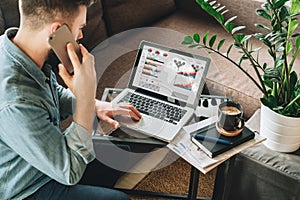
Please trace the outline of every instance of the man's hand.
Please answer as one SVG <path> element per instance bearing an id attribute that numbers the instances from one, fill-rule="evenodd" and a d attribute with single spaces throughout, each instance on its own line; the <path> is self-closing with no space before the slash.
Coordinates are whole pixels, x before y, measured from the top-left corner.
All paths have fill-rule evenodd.
<path id="1" fill-rule="evenodd" d="M 95 112 L 95 106 L 96 84 L 96 74 L 94 64 L 94 57 L 80 44 L 81 52 L 83 57 L 81 64 L 79 60 L 71 43 L 67 45 L 68 54 L 74 68 L 74 75 L 72 76 L 68 73 L 65 67 L 61 63 L 59 66 L 59 73 L 62 78 L 66 84 L 74 94 L 76 98 L 76 109 L 73 116 L 74 121 L 84 127 L 90 132 L 92 132 L 93 123 L 95 115 L 94 110 Z"/>
<path id="2" fill-rule="evenodd" d="M 125 115 L 131 117 L 133 120 L 138 121 L 139 121 L 142 116 L 141 115 L 137 109 L 132 105 L 127 103 L 123 103 L 114 105 L 108 102 L 104 102 L 102 101 L 96 100 L 96 113 L 99 119 L 111 125 L 112 127 L 117 128 L 119 127 L 119 123 L 117 121 L 113 120 L 113 117 L 120 115 Z"/>

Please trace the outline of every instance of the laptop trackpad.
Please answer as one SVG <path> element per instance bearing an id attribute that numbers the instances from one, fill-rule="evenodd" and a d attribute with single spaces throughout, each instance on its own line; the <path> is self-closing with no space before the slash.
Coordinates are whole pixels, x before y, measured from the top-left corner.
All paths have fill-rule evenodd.
<path id="1" fill-rule="evenodd" d="M 150 116 L 144 115 L 143 115 L 141 119 L 138 122 L 127 116 L 118 116 L 114 118 L 119 122 L 119 123 L 123 125 L 140 129 L 145 130 L 152 130 L 151 132 L 154 130 L 161 129 L 163 128 L 165 123 L 164 121 L 149 117 Z"/>

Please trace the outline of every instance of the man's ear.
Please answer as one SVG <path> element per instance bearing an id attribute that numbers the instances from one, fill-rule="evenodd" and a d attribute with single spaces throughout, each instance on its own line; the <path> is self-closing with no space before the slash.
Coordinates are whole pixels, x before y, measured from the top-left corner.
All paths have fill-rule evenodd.
<path id="1" fill-rule="evenodd" d="M 58 28 L 62 26 L 62 23 L 58 22 L 53 22 L 50 27 L 50 34 L 54 33 Z"/>

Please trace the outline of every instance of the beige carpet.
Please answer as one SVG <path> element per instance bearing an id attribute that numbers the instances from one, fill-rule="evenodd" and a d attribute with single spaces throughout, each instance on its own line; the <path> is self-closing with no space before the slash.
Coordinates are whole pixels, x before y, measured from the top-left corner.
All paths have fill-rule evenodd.
<path id="1" fill-rule="evenodd" d="M 191 166 L 187 162 L 180 158 L 172 164 L 159 170 L 150 173 L 141 181 L 137 185 L 134 189 L 146 191 L 159 192 L 177 194 L 187 194 L 189 185 L 190 176 L 190 172 Z M 212 170 L 212 171 L 206 174 L 200 174 L 198 190 L 198 197 L 212 197 L 215 176 L 216 170 Z M 131 195 L 132 200 L 153 199 L 159 199 L 152 197 L 145 197 L 135 196 Z"/>

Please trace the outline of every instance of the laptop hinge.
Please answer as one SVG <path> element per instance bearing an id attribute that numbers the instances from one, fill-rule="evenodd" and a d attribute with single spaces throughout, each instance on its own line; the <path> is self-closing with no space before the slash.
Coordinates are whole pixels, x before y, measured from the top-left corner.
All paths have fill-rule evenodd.
<path id="1" fill-rule="evenodd" d="M 176 102 L 174 98 L 168 97 L 167 98 L 168 102 L 174 103 L 175 105 Z"/>

